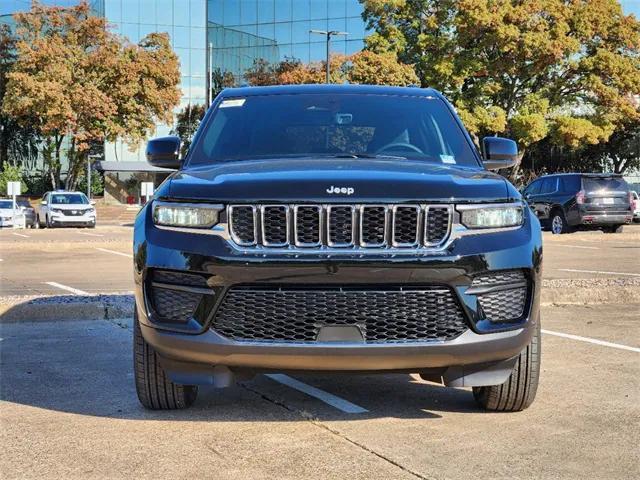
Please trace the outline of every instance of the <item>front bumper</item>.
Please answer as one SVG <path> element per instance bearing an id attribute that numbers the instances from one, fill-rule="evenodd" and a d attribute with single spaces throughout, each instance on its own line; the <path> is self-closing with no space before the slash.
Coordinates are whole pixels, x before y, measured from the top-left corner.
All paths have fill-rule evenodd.
<path id="1" fill-rule="evenodd" d="M 443 376 L 456 376 L 450 369 L 485 370 L 507 363 L 507 367 L 497 369 L 502 376 L 508 375 L 513 360 L 530 341 L 538 318 L 542 245 L 538 220 L 529 212 L 524 226 L 516 230 L 458 238 L 445 252 L 414 257 L 377 254 L 335 258 L 238 252 L 221 237 L 157 229 L 150 220 L 149 209 L 145 208 L 137 218 L 134 236 L 134 259 L 137 308 L 142 334 L 158 353 L 172 379 L 179 383 L 210 383 L 214 370 L 221 368 L 256 371 L 306 370 L 313 371 L 428 371 L 440 369 Z M 208 275 L 208 286 L 220 300 L 230 288 L 245 285 L 277 286 L 281 285 L 334 286 L 370 285 L 445 285 L 453 290 L 469 323 L 468 330 L 453 340 L 378 344 L 358 342 L 339 342 L 291 343 L 234 341 L 210 329 L 211 315 L 205 315 L 204 320 L 176 326 L 159 321 L 149 306 L 146 290 L 149 272 L 155 269 L 199 273 Z M 518 269 L 528 272 L 529 290 L 525 314 L 515 323 L 493 323 L 483 317 L 476 295 L 467 293 L 475 276 L 481 273 Z M 480 384 L 499 384 L 500 378 L 495 377 Z"/>
<path id="2" fill-rule="evenodd" d="M 55 214 L 50 217 L 50 221 L 53 226 L 88 226 L 96 224 L 96 215 L 80 215 L 76 216 L 57 214 Z"/>

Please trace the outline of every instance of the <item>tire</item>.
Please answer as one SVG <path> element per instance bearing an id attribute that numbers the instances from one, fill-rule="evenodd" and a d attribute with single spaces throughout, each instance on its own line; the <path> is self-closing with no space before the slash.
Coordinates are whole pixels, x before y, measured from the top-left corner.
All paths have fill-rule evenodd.
<path id="1" fill-rule="evenodd" d="M 50 222 L 49 216 L 47 214 L 45 217 L 45 222 L 46 228 L 52 228 L 52 226 Z"/>
<path id="2" fill-rule="evenodd" d="M 134 373 L 136 390 L 139 401 L 146 408 L 152 410 L 171 410 L 187 408 L 193 404 L 197 396 L 197 386 L 186 386 L 173 383 L 168 379 L 155 351 L 143 338 L 139 324 L 137 312 L 134 312 L 134 333 L 133 337 L 134 361 Z"/>
<path id="3" fill-rule="evenodd" d="M 476 401 L 483 408 L 490 411 L 515 412 L 524 410 L 532 404 L 536 395 L 539 379 L 541 355 L 541 342 L 540 321 L 538 320 L 535 332 L 530 344 L 520 353 L 509 379 L 501 385 L 478 387 L 473 387 L 473 394 Z"/>
<path id="4" fill-rule="evenodd" d="M 41 219 L 39 215 L 36 218 L 36 223 L 38 226 L 38 228 L 43 228 L 47 227 L 41 222 Z"/>
<path id="5" fill-rule="evenodd" d="M 553 234 L 561 234 L 570 233 L 571 229 L 568 224 L 566 218 L 561 210 L 554 210 L 550 216 L 549 225 L 550 229 Z"/>
<path id="6" fill-rule="evenodd" d="M 615 225 L 613 226 L 607 227 L 603 227 L 603 232 L 606 233 L 623 233 L 623 229 L 625 227 L 622 225 Z"/>

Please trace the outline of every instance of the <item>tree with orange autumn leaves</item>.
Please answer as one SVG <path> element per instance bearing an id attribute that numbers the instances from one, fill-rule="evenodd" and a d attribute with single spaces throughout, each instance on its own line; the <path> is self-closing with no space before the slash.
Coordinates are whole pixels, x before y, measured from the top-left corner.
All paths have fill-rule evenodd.
<path id="1" fill-rule="evenodd" d="M 52 188 L 60 186 L 62 155 L 65 149 L 69 164 L 64 188 L 74 189 L 92 145 L 120 138 L 133 147 L 154 132 L 156 121 L 172 124 L 174 107 L 178 105 L 180 97 L 179 83 L 180 79 L 178 58 L 172 50 L 167 34 L 152 33 L 135 45 L 111 32 L 104 18 L 93 15 L 86 0 L 73 7 L 48 7 L 34 0 L 30 11 L 16 14 L 15 47 L 16 59 L 6 77 L 6 89 L 2 103 L 3 112 L 17 121 L 37 129 L 44 141 L 43 157 L 47 159 Z"/>

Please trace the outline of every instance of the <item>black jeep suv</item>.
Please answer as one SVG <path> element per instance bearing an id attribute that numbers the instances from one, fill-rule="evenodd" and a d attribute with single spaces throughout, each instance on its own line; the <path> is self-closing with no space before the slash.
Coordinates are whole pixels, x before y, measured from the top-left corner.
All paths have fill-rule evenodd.
<path id="1" fill-rule="evenodd" d="M 540 361 L 539 291 L 542 250 L 540 224 L 514 187 L 502 177 L 487 170 L 512 166 L 518 153 L 514 141 L 500 138 L 483 139 L 484 161 L 451 106 L 436 90 L 418 88 L 312 85 L 227 89 L 219 95 L 203 120 L 185 159 L 178 161 L 179 139 L 167 137 L 149 141 L 146 158 L 155 166 L 176 168 L 135 220 L 134 257 L 136 307 L 134 350 L 136 387 L 141 404 L 151 409 L 184 408 L 195 400 L 198 384 L 230 385 L 235 379 L 272 371 L 415 372 L 427 380 L 458 387 L 472 387 L 477 403 L 490 410 L 516 411 L 529 407 L 536 394 Z"/>
<path id="2" fill-rule="evenodd" d="M 555 234 L 569 233 L 575 229 L 600 229 L 607 233 L 621 233 L 624 224 L 629 224 L 633 221 L 634 199 L 628 185 L 620 174 L 565 173 L 545 176 L 537 179 L 527 186 L 523 192 L 524 197 L 538 217 L 543 227 L 550 229 Z"/>

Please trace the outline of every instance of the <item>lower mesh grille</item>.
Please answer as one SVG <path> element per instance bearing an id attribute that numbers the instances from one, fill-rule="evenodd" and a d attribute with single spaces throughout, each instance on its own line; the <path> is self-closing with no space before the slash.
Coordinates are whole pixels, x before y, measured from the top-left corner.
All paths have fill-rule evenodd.
<path id="1" fill-rule="evenodd" d="M 307 288 L 303 289 L 285 288 L 237 287 L 229 291 L 216 312 L 212 328 L 221 334 L 236 341 L 315 342 L 320 329 L 325 326 L 342 325 L 358 326 L 366 343 L 377 343 L 423 341 L 442 341 L 454 339 L 468 329 L 461 309 L 452 291 L 448 287 L 390 288 L 385 290 L 360 288 Z"/>
<path id="2" fill-rule="evenodd" d="M 528 288 L 526 277 L 522 270 L 514 270 L 510 271 L 493 272 L 476 276 L 473 281 L 471 288 L 467 293 L 473 293 L 474 288 L 478 293 L 478 300 L 485 317 L 494 322 L 504 322 L 518 320 L 524 315 Z"/>
<path id="3" fill-rule="evenodd" d="M 152 297 L 154 309 L 157 314 L 165 320 L 184 323 L 188 322 L 192 317 L 196 309 L 202 298 L 202 295 L 194 293 L 152 286 Z"/>

